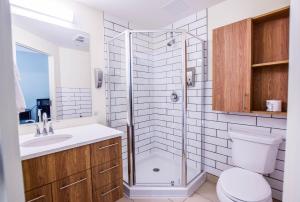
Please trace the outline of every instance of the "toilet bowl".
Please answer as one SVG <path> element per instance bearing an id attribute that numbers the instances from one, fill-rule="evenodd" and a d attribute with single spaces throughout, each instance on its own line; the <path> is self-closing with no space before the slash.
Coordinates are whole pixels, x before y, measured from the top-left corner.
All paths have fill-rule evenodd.
<path id="1" fill-rule="evenodd" d="M 231 168 L 222 172 L 217 183 L 217 194 L 220 202 L 272 202 L 272 197 L 271 188 L 267 181 L 264 179 L 263 174 L 268 174 L 273 172 L 275 168 L 275 163 L 279 145 L 282 141 L 282 137 L 270 134 L 262 134 L 257 132 L 242 131 L 228 132 L 232 142 L 232 162 L 236 167 Z"/>
<path id="2" fill-rule="evenodd" d="M 218 181 L 217 186 L 217 194 L 220 202 L 272 202 L 271 190 L 270 186 L 267 182 L 262 175 L 240 168 L 235 167 L 227 170 L 222 173 Z"/>

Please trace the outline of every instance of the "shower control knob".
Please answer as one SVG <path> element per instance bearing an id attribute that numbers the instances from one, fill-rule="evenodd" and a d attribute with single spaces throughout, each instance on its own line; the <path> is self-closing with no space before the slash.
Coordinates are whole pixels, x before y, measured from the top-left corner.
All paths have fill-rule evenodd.
<path id="1" fill-rule="evenodd" d="M 179 98 L 176 92 L 173 92 L 170 97 L 170 98 L 172 102 L 176 102 L 180 99 Z"/>

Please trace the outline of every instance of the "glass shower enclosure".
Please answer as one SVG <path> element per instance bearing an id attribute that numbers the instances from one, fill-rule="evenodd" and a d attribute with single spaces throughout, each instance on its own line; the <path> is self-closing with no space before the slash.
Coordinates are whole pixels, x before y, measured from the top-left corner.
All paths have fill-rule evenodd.
<path id="1" fill-rule="evenodd" d="M 196 181 L 199 183 L 202 172 L 202 144 L 204 101 L 204 51 L 205 43 L 199 38 L 183 30 L 127 30 L 108 41 L 106 48 L 107 59 L 106 86 L 107 114 L 107 124 L 112 127 L 124 131 L 122 141 L 123 177 L 130 194 L 130 190 L 140 187 L 147 189 L 155 187 L 184 188 Z"/>

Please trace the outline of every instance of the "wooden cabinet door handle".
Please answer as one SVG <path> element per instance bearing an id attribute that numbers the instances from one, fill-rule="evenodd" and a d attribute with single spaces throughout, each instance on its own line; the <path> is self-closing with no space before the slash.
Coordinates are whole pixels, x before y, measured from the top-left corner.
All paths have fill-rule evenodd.
<path id="1" fill-rule="evenodd" d="M 41 195 L 37 197 L 26 202 L 33 202 L 46 197 L 46 195 Z"/>
<path id="2" fill-rule="evenodd" d="M 99 174 L 102 174 L 107 172 L 115 168 L 119 167 L 119 164 L 116 165 L 112 167 L 99 172 Z"/>
<path id="3" fill-rule="evenodd" d="M 119 143 L 116 143 L 102 147 L 97 148 L 100 150 L 101 150 L 111 147 L 119 145 Z"/>
<path id="4" fill-rule="evenodd" d="M 244 94 L 242 100 L 242 110 L 244 111 L 246 109 L 245 106 L 245 98 L 247 95 L 248 94 Z"/>
<path id="5" fill-rule="evenodd" d="M 61 190 L 65 189 L 69 187 L 77 184 L 87 180 L 87 178 L 83 178 L 83 179 L 77 181 L 62 187 L 59 189 Z"/>
<path id="6" fill-rule="evenodd" d="M 106 192 L 101 194 L 102 198 L 103 197 L 112 192 L 115 190 L 120 188 L 120 186 L 118 186 Z"/>

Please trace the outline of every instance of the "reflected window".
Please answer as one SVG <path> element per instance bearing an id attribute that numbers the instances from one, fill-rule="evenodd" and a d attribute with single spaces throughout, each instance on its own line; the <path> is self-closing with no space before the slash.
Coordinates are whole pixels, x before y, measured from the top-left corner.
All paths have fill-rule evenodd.
<path id="1" fill-rule="evenodd" d="M 39 114 L 46 112 L 49 118 L 51 117 L 50 108 L 49 78 L 49 72 L 48 55 L 19 45 L 16 45 L 16 54 L 17 64 L 20 74 L 21 79 L 20 84 L 24 95 L 26 106 L 26 111 L 19 113 L 20 124 L 33 123 L 39 121 Z"/>

